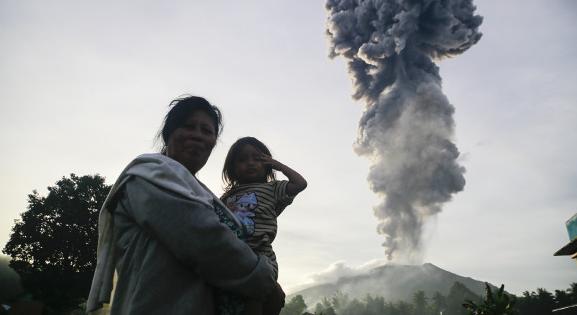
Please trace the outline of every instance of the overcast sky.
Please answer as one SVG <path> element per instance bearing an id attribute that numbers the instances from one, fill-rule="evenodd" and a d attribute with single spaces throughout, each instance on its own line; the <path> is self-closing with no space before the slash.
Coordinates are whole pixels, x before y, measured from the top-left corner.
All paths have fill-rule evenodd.
<path id="1" fill-rule="evenodd" d="M 0 148 L 0 247 L 7 242 L 14 221 L 26 209 L 27 195 L 35 189 L 42 194 L 62 176 L 99 173 L 111 184 L 126 164 L 137 154 L 154 151 L 153 140 L 170 100 L 184 93 L 204 96 L 224 111 L 225 130 L 200 178 L 218 194 L 222 193 L 220 175 L 227 148 L 240 136 L 256 136 L 268 145 L 274 157 L 302 173 L 310 185 L 279 218 L 279 233 L 274 245 L 279 260 L 281 285 L 291 289 L 330 269 L 336 273 L 384 259 L 383 238 L 377 234 L 372 208 L 379 200 L 370 191 L 366 180 L 369 162 L 352 151 L 363 104 L 351 100 L 352 85 L 342 59 L 329 60 L 325 33 L 326 14 L 323 1 L 63 1 L 0 0 Z M 577 2 L 570 0 L 484 0 L 475 2 L 484 18 L 481 41 L 462 55 L 440 62 L 444 91 L 455 108 L 456 142 L 461 152 L 460 163 L 466 167 L 466 186 L 427 227 L 425 260 L 447 270 L 497 285 L 504 283 L 508 291 L 516 293 L 537 288 L 564 289 L 577 279 L 577 265 L 567 257 L 553 257 L 553 253 L 569 241 L 564 224 L 577 210 L 577 32 Z"/>

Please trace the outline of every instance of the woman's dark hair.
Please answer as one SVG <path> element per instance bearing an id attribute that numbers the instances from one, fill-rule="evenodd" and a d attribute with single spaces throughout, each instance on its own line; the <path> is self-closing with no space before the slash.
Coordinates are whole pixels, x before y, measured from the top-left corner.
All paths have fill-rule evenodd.
<path id="1" fill-rule="evenodd" d="M 222 174 L 222 178 L 225 184 L 225 190 L 229 190 L 233 188 L 239 184 L 237 175 L 234 171 L 234 162 L 236 161 L 241 150 L 245 145 L 250 145 L 254 147 L 259 151 L 269 156 L 272 156 L 267 146 L 257 139 L 253 137 L 244 137 L 237 140 L 230 148 L 228 152 L 225 160 L 223 169 Z M 274 172 L 271 166 L 267 165 L 265 168 L 266 181 L 271 181 L 276 179 Z"/>
<path id="2" fill-rule="evenodd" d="M 166 148 L 170 135 L 177 129 L 184 126 L 191 113 L 198 111 L 204 111 L 213 121 L 215 129 L 215 133 L 218 138 L 222 130 L 222 115 L 219 109 L 215 106 L 211 104 L 204 98 L 196 96 L 185 96 L 173 100 L 169 105 L 170 109 L 164 118 L 162 126 L 156 138 L 162 141 L 161 153 L 166 153 Z"/>

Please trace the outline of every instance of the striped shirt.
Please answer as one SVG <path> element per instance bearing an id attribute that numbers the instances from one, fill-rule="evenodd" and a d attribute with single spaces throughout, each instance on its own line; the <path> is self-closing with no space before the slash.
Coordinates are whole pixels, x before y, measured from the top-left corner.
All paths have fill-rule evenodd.
<path id="1" fill-rule="evenodd" d="M 281 214 L 285 207 L 292 203 L 294 196 L 287 195 L 286 188 L 288 181 L 273 181 L 265 183 L 255 183 L 240 185 L 233 188 L 225 193 L 221 198 L 228 208 L 233 211 L 238 218 L 245 226 L 247 230 L 247 237 L 246 242 L 256 253 L 264 255 L 269 258 L 275 269 L 275 276 L 278 277 L 278 266 L 275 254 L 271 245 L 277 233 L 277 217 Z"/>

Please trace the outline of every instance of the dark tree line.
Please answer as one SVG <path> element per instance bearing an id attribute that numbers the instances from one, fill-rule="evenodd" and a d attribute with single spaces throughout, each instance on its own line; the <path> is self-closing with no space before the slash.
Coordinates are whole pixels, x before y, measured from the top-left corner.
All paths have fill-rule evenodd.
<path id="1" fill-rule="evenodd" d="M 362 299 L 350 299 L 347 294 L 338 293 L 329 298 L 325 298 L 313 307 L 308 307 L 301 295 L 290 298 L 280 315 L 300 315 L 304 314 L 317 315 L 437 315 L 441 314 L 446 315 L 536 315 L 551 314 L 552 310 L 561 307 L 577 304 L 577 283 L 572 283 L 567 290 L 555 290 L 554 294 L 540 288 L 535 292 L 525 291 L 520 298 L 506 293 L 503 285 L 494 293 L 487 284 L 484 298 L 477 296 L 460 283 L 456 282 L 451 288 L 449 294 L 445 296 L 438 292 L 428 298 L 422 290 L 414 293 L 411 302 L 400 301 L 394 302 L 388 301 L 382 297 L 368 295 Z"/>
<path id="2" fill-rule="evenodd" d="M 556 290 L 552 293 L 543 288 L 539 288 L 535 291 L 527 291 L 523 292 L 522 296 L 518 298 L 517 304 L 517 308 L 522 315 L 533 315 L 550 314 L 552 309 L 554 309 L 577 304 L 577 283 L 571 283 L 569 288 L 564 290 Z"/>
<path id="3" fill-rule="evenodd" d="M 449 292 L 446 296 L 438 292 L 431 297 L 427 297 L 424 291 L 418 291 L 414 293 L 411 302 L 401 301 L 388 301 L 383 297 L 367 295 L 364 299 L 349 298 L 346 294 L 338 293 L 332 297 L 324 299 L 311 308 L 314 315 L 428 315 L 438 315 L 441 311 L 443 315 L 464 315 L 468 314 L 467 310 L 462 306 L 465 300 L 481 301 L 481 298 L 457 281 L 451 288 Z M 298 295 L 289 300 L 280 315 L 301 315 L 308 308 L 301 295 Z"/>
<path id="4" fill-rule="evenodd" d="M 97 231 L 98 214 L 110 188 L 101 176 L 78 176 L 71 174 L 69 178 L 64 177 L 53 186 L 49 187 L 47 196 L 40 196 L 36 190 L 28 196 L 28 208 L 15 223 L 10 238 L 2 252 L 12 257 L 10 266 L 20 274 L 24 288 L 35 299 L 42 301 L 50 311 L 58 313 L 73 309 L 87 297 L 96 263 Z"/>

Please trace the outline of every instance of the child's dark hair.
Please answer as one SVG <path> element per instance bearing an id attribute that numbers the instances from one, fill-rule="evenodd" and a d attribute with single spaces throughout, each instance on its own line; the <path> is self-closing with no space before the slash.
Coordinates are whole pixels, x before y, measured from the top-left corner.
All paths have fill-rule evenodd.
<path id="1" fill-rule="evenodd" d="M 173 100 L 169 105 L 170 109 L 164 119 L 162 126 L 157 135 L 157 139 L 162 141 L 161 153 L 165 153 L 168 140 L 173 131 L 185 125 L 186 121 L 193 112 L 198 111 L 202 111 L 209 115 L 213 122 L 215 130 L 215 134 L 218 138 L 222 130 L 222 115 L 219 109 L 215 106 L 211 104 L 204 98 L 196 96 L 184 96 Z"/>
<path id="2" fill-rule="evenodd" d="M 229 190 L 233 188 L 239 184 L 237 175 L 234 171 L 234 163 L 238 156 L 243 146 L 250 145 L 254 147 L 259 151 L 269 156 L 272 156 L 269 150 L 266 145 L 257 139 L 253 137 L 244 137 L 237 140 L 230 148 L 228 152 L 225 160 L 223 169 L 222 174 L 222 178 L 225 184 L 225 190 Z M 272 181 L 276 179 L 274 172 L 271 166 L 267 165 L 265 168 L 266 181 Z"/>

